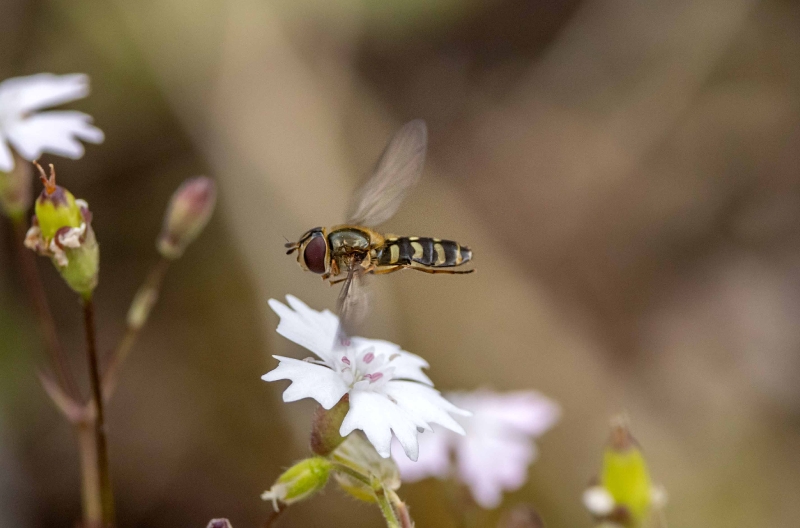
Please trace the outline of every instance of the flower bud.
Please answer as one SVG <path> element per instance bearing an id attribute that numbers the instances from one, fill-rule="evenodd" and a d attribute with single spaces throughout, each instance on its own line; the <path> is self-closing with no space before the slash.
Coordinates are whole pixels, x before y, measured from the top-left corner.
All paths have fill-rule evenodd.
<path id="1" fill-rule="evenodd" d="M 206 225 L 214 209 L 216 200 L 216 186 L 213 180 L 207 177 L 197 177 L 185 181 L 175 192 L 172 197 L 166 213 L 162 231 L 157 242 L 158 251 L 166 258 L 171 259 L 179 258 L 188 246 L 202 231 Z"/>
<path id="2" fill-rule="evenodd" d="M 278 502 L 288 505 L 305 499 L 324 488 L 328 480 L 333 465 L 330 461 L 321 457 L 313 457 L 301 461 L 290 468 L 280 476 L 271 489 L 261 495 L 262 500 L 271 500 L 276 511 L 278 511 Z"/>
<path id="3" fill-rule="evenodd" d="M 584 503 L 591 513 L 599 520 L 613 521 L 621 526 L 634 527 L 641 526 L 648 517 L 652 506 L 661 506 L 660 502 L 653 499 L 664 495 L 660 488 L 652 485 L 647 465 L 638 444 L 631 434 L 625 419 L 617 417 L 612 424 L 611 436 L 604 454 L 602 469 L 598 484 L 587 489 L 583 497 Z"/>
<path id="4" fill-rule="evenodd" d="M 45 187 L 35 203 L 35 213 L 32 224 L 26 236 L 25 245 L 41 255 L 50 257 L 59 272 L 71 288 L 85 297 L 90 295 L 97 285 L 99 268 L 99 248 L 91 224 L 92 216 L 85 201 L 77 199 L 66 189 L 56 185 L 54 167 L 50 165 L 51 172 L 48 178 L 41 167 L 36 163 Z"/>
<path id="5" fill-rule="evenodd" d="M 345 394 L 342 398 L 335 406 L 328 410 L 319 405 L 312 418 L 312 428 L 310 442 L 310 447 L 313 453 L 322 456 L 327 456 L 337 448 L 345 439 L 339 433 L 343 421 L 349 410 L 349 395 Z"/>
<path id="6" fill-rule="evenodd" d="M 0 209 L 7 216 L 13 219 L 22 219 L 32 202 L 32 169 L 31 164 L 15 155 L 15 165 L 11 172 L 6 173 L 0 170 Z"/>

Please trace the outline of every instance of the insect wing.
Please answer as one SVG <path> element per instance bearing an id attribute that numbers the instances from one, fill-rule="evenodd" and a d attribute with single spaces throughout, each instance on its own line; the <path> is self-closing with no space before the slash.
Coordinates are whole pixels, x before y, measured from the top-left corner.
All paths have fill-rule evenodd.
<path id="1" fill-rule="evenodd" d="M 418 182 L 422 174 L 427 146 L 427 126 L 423 120 L 417 119 L 406 124 L 394 135 L 385 149 L 372 175 L 357 193 L 351 205 L 348 217 L 348 223 L 354 225 L 374 226 L 384 222 L 394 215 L 408 191 Z"/>
<path id="2" fill-rule="evenodd" d="M 360 324 L 364 319 L 367 313 L 369 299 L 367 290 L 364 285 L 364 275 L 363 268 L 357 264 L 353 264 L 348 271 L 347 277 L 338 297 L 337 304 L 337 311 L 340 317 L 339 338 L 345 338 L 348 336 L 352 336 Z"/>

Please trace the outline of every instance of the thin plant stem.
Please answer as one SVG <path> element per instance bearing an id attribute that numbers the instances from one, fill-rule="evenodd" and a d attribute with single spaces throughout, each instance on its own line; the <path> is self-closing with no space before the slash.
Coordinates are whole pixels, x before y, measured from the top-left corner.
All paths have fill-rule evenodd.
<path id="1" fill-rule="evenodd" d="M 398 519 L 402 528 L 413 528 L 414 524 L 410 516 L 407 505 L 402 501 L 395 491 L 391 490 L 388 490 L 389 498 L 397 514 Z"/>
<path id="2" fill-rule="evenodd" d="M 158 297 L 165 276 L 171 262 L 170 260 L 162 257 L 150 270 L 145 280 L 140 287 L 134 299 L 134 303 L 140 300 L 144 300 L 146 305 L 144 319 L 140 324 L 133 324 L 129 315 L 126 330 L 111 358 L 103 376 L 103 394 L 106 401 L 110 399 L 118 383 L 121 367 L 128 357 L 141 332 L 150 310 Z"/>
<path id="3" fill-rule="evenodd" d="M 84 525 L 88 528 L 103 526 L 103 507 L 101 495 L 100 476 L 98 472 L 95 433 L 91 422 L 78 423 L 76 428 L 78 438 L 81 470 L 83 515 Z"/>
<path id="4" fill-rule="evenodd" d="M 398 520 L 394 510 L 387 496 L 386 490 L 382 485 L 374 489 L 376 499 L 379 507 L 386 521 L 388 528 L 401 528 L 400 522 Z"/>
<path id="5" fill-rule="evenodd" d="M 105 418 L 104 403 L 101 393 L 101 383 L 96 341 L 93 300 L 91 294 L 84 297 L 83 302 L 86 337 L 87 352 L 90 374 L 90 381 L 96 410 L 94 424 L 97 470 L 99 477 L 100 493 L 102 508 L 102 521 L 104 526 L 112 526 L 114 522 L 114 503 L 110 477 Z"/>
<path id="6" fill-rule="evenodd" d="M 22 217 L 13 219 L 13 228 L 16 240 L 15 250 L 17 254 L 19 267 L 31 299 L 46 343 L 46 347 L 58 379 L 59 383 L 72 398 L 78 401 L 82 399 L 76 380 L 69 366 L 58 336 L 56 327 L 46 294 L 35 260 L 35 255 L 24 247 L 26 228 Z"/>
<path id="7" fill-rule="evenodd" d="M 287 507 L 279 505 L 278 510 L 274 512 L 268 520 L 264 523 L 262 528 L 272 528 L 275 524 L 279 517 L 286 511 Z"/>
<path id="8" fill-rule="evenodd" d="M 372 483 L 369 477 L 365 475 L 356 469 L 345 463 L 341 462 L 334 461 L 333 464 L 334 469 L 340 472 L 348 475 L 359 481 L 367 486 L 372 487 Z"/>

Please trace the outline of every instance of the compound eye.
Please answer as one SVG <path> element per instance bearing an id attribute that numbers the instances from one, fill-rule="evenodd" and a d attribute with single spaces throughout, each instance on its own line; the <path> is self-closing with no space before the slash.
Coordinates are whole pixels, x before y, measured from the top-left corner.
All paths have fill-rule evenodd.
<path id="1" fill-rule="evenodd" d="M 304 248 L 303 256 L 306 267 L 311 271 L 318 274 L 323 274 L 326 270 L 326 265 L 327 243 L 323 234 L 314 234 Z"/>

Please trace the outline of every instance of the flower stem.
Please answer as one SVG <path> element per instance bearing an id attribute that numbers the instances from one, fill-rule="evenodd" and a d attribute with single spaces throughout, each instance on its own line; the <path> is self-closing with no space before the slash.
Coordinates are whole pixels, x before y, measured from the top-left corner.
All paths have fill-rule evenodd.
<path id="1" fill-rule="evenodd" d="M 103 507 L 101 493 L 100 478 L 97 465 L 97 453 L 94 429 L 90 422 L 77 424 L 76 428 L 78 439 L 81 468 L 83 515 L 83 524 L 88 528 L 99 527 L 103 525 Z"/>
<path id="2" fill-rule="evenodd" d="M 18 259 L 18 264 L 36 313 L 46 343 L 46 347 L 57 376 L 59 383 L 73 399 L 80 401 L 81 395 L 76 381 L 69 367 L 57 333 L 56 327 L 43 284 L 36 265 L 34 253 L 24 247 L 26 228 L 24 221 L 21 217 L 14 217 L 13 222 L 13 228 L 16 239 L 15 249 Z"/>
<path id="3" fill-rule="evenodd" d="M 386 521 L 388 528 L 401 528 L 401 525 L 387 496 L 386 490 L 383 486 L 375 487 L 375 496 L 379 507 Z"/>
<path id="4" fill-rule="evenodd" d="M 103 394 L 106 401 L 110 399 L 117 385 L 121 366 L 129 355 L 149 315 L 149 312 L 159 295 L 163 281 L 171 261 L 162 257 L 150 270 L 145 280 L 139 288 L 132 304 L 132 312 L 137 309 L 137 317 L 133 318 L 129 314 L 125 333 L 112 356 L 103 376 Z"/>
<path id="5" fill-rule="evenodd" d="M 273 512 L 269 519 L 263 524 L 263 528 L 269 528 L 273 527 L 279 517 L 286 511 L 287 507 L 284 505 L 280 505 L 277 511 Z"/>
<path id="6" fill-rule="evenodd" d="M 94 425 L 96 456 L 96 464 L 99 481 L 100 494 L 102 509 L 102 522 L 104 526 L 112 526 L 114 522 L 114 503 L 110 477 L 105 421 L 104 403 L 101 392 L 101 384 L 99 370 L 99 364 L 97 351 L 93 301 L 90 294 L 83 299 L 84 316 L 86 335 L 87 354 L 89 365 L 91 386 L 96 410 Z"/>
<path id="7" fill-rule="evenodd" d="M 338 461 L 333 461 L 333 466 L 335 470 L 348 475 L 352 477 L 362 483 L 368 486 L 372 487 L 372 482 L 369 477 L 355 468 L 346 463 Z"/>
<path id="8" fill-rule="evenodd" d="M 414 524 L 410 516 L 407 506 L 399 497 L 395 491 L 389 490 L 388 492 L 390 500 L 397 514 L 400 524 L 402 528 L 413 528 Z"/>

